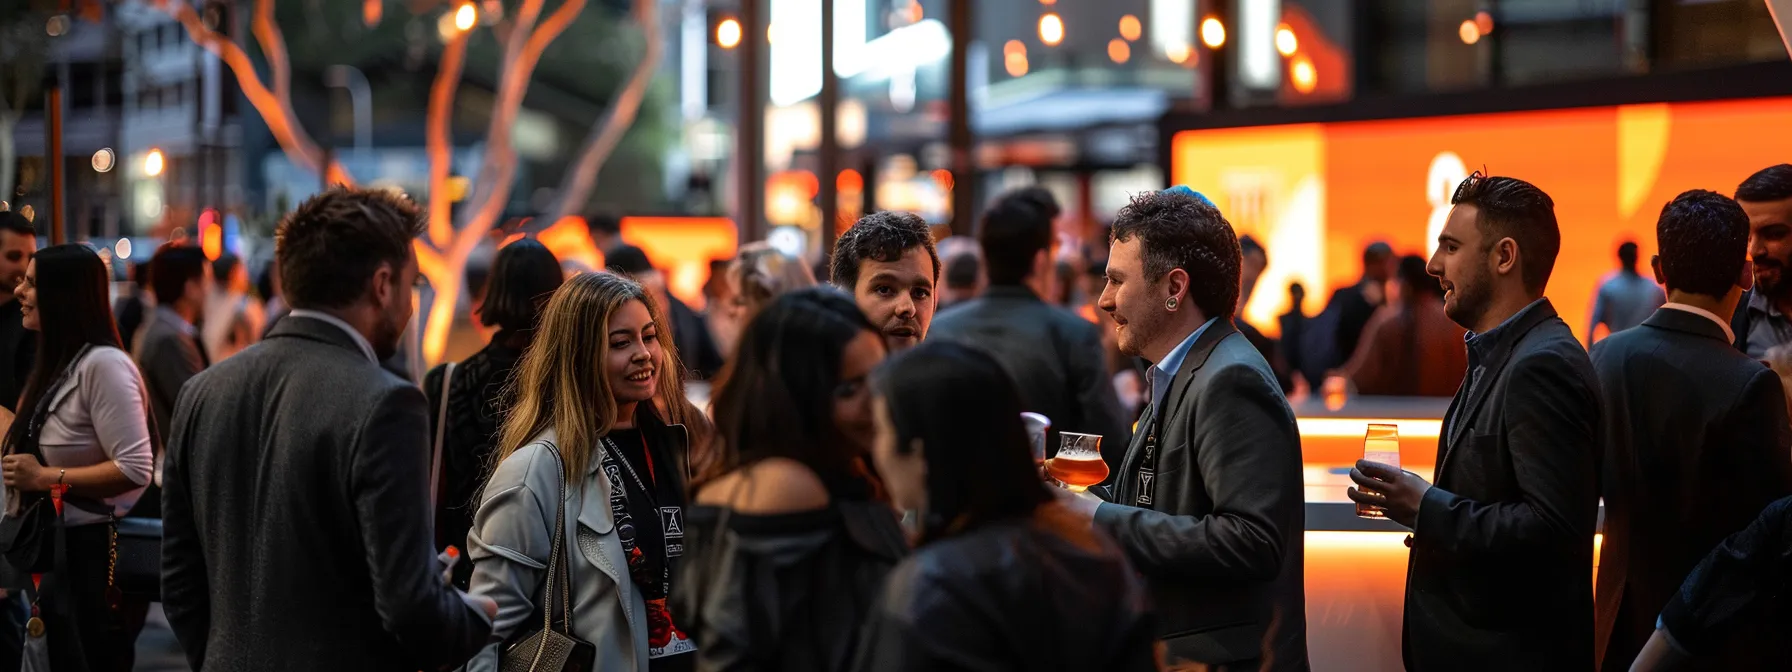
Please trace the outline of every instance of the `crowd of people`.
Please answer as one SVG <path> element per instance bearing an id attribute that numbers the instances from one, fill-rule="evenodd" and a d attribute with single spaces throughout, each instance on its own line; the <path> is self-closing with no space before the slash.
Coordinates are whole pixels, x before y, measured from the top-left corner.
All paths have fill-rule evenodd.
<path id="1" fill-rule="evenodd" d="M 1304 575 L 1306 508 L 1300 435 L 1289 395 L 1340 384 L 1364 394 L 1456 396 L 1443 423 L 1434 478 L 1362 460 L 1347 496 L 1410 529 L 1403 654 L 1407 669 L 1781 669 L 1791 665 L 1792 429 L 1785 382 L 1792 371 L 1792 164 L 1751 175 L 1734 195 L 1688 190 L 1662 208 L 1650 268 L 1665 292 L 1652 308 L 1631 246 L 1592 318 L 1609 333 L 1587 350 L 1545 297 L 1561 240 L 1552 199 L 1523 179 L 1475 174 L 1461 184 L 1430 260 L 1369 245 L 1361 281 L 1334 293 L 1318 317 L 1291 310 L 1273 340 L 1239 317 L 1269 257 L 1206 197 L 1185 187 L 1137 194 L 1115 219 L 1100 250 L 1070 255 L 1055 225 L 1062 209 L 1045 189 L 1009 191 L 989 204 L 973 239 L 935 240 L 926 221 L 906 212 L 874 212 L 843 233 L 820 271 L 760 242 L 715 268 L 704 312 L 683 304 L 642 250 L 606 240 L 605 269 L 569 274 L 546 246 L 524 237 L 497 250 L 474 315 L 491 336 L 478 352 L 412 380 L 395 372 L 419 274 L 411 243 L 425 225 L 418 206 L 387 191 L 334 188 L 303 202 L 280 222 L 267 307 L 252 299 L 245 267 L 177 244 L 158 249 L 132 293 L 110 306 L 107 262 L 84 244 L 38 248 L 29 221 L 0 212 L 0 391 L 14 416 L 4 432 L 0 666 L 67 671 L 127 670 L 150 603 L 158 602 L 193 669 L 344 670 L 1308 670 Z M 1045 477 L 1022 413 L 1047 416 L 1051 431 L 1099 436 L 1111 477 L 1081 494 Z M 132 519 L 161 519 L 159 549 L 146 564 Z M 702 378 L 714 391 L 699 407 L 686 385 Z M 1594 590 L 1594 533 L 1605 534 Z"/>

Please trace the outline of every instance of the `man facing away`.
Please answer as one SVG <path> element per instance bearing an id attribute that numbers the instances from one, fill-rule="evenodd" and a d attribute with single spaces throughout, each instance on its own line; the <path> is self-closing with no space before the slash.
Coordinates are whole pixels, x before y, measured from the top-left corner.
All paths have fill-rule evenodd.
<path id="1" fill-rule="evenodd" d="M 1412 473 L 1360 460 L 1349 476 L 1359 487 L 1347 491 L 1353 501 L 1386 508 L 1386 517 L 1411 529 L 1403 653 L 1407 670 L 1585 670 L 1593 665 L 1592 572 L 1601 425 L 1597 379 L 1585 352 L 1543 293 L 1561 243 L 1551 198 L 1535 186 L 1514 178 L 1475 174 L 1460 185 L 1428 270 L 1444 285 L 1446 315 L 1466 329 L 1469 370 L 1443 422 L 1433 486 Z"/>
<path id="2" fill-rule="evenodd" d="M 427 504 L 428 408 L 422 391 L 379 366 L 395 349 L 412 312 L 411 289 L 419 276 L 410 241 L 423 230 L 424 218 L 416 205 L 386 191 L 333 188 L 302 203 L 277 227 L 276 249 L 284 290 L 294 310 L 262 342 L 196 377 L 182 394 L 175 416 L 164 472 L 163 597 L 167 618 L 195 670 L 440 670 L 459 665 L 487 643 L 494 603 L 465 595 L 446 585 L 433 549 Z"/>
<path id="3" fill-rule="evenodd" d="M 1607 336 L 1638 326 L 1667 300 L 1657 282 L 1638 274 L 1639 249 L 1634 241 L 1626 241 L 1620 245 L 1617 252 L 1621 267 L 1604 280 L 1598 288 L 1586 337 L 1589 346 L 1595 342 L 1596 331 L 1601 324 L 1607 327 Z"/>
<path id="4" fill-rule="evenodd" d="M 1768 503 L 1792 493 L 1792 426 L 1779 376 L 1735 349 L 1727 320 L 1753 280 L 1747 261 L 1748 217 L 1733 200 L 1708 190 L 1686 191 L 1664 207 L 1657 225 L 1659 254 L 1652 263 L 1656 277 L 1668 287 L 1669 301 L 1638 327 L 1601 340 L 1591 354 L 1602 388 L 1607 423 L 1602 487 L 1606 510 L 1596 598 L 1596 643 L 1604 670 L 1626 670 L 1656 628 L 1656 618 L 1700 559 L 1728 535 L 1746 526 Z M 1725 669 L 1770 669 L 1743 654 L 1764 633 L 1744 622 L 1719 659 Z"/>
<path id="5" fill-rule="evenodd" d="M 990 281 L 982 296 L 943 312 L 935 320 L 931 330 L 934 337 L 955 339 L 978 346 L 997 357 L 1017 383 L 1026 410 L 1048 416 L 1055 432 L 1067 431 L 1104 436 L 1103 451 L 1111 466 L 1117 466 L 1130 435 L 1109 376 L 1099 330 L 1094 324 L 1042 300 L 1052 279 L 1056 242 L 1052 223 L 1059 206 L 1048 191 L 1032 186 L 1000 197 L 983 216 L 978 233 Z M 1055 453 L 1057 440 L 1048 441 L 1048 451 Z"/>
<path id="6" fill-rule="evenodd" d="M 1202 665 L 1209 670 L 1308 670 L 1304 592 L 1304 500 L 1300 440 L 1294 416 L 1266 360 L 1232 324 L 1238 294 L 1240 248 L 1231 226 L 1210 202 L 1182 186 L 1169 191 L 1140 193 L 1117 215 L 1100 307 L 1113 316 L 1121 351 L 1156 363 L 1147 371 L 1151 397 L 1120 468 L 1100 503 L 1059 490 L 1062 504 L 1113 536 L 1147 580 L 1157 609 L 1169 665 Z"/>
<path id="7" fill-rule="evenodd" d="M 160 247 L 150 261 L 149 275 L 156 304 L 133 344 L 133 355 L 145 379 L 158 439 L 164 443 L 171 432 L 170 421 L 181 389 L 189 380 L 211 364 L 196 323 L 200 321 L 211 284 L 209 265 L 201 249 L 193 246 L 170 243 Z"/>
<path id="8" fill-rule="evenodd" d="M 1788 269 L 1792 267 L 1792 164 L 1780 164 L 1763 169 L 1752 175 L 1738 187 L 1734 198 L 1748 215 L 1750 228 L 1749 253 L 1753 261 L 1755 280 L 1753 289 L 1743 297 L 1732 320 L 1736 347 L 1754 359 L 1763 360 L 1768 349 L 1792 342 L 1792 278 Z"/>
<path id="9" fill-rule="evenodd" d="M 939 279 L 939 259 L 929 227 L 920 217 L 907 212 L 886 211 L 866 215 L 838 238 L 832 256 L 830 278 L 833 285 L 850 293 L 861 310 L 882 335 L 889 350 L 893 352 L 917 345 L 926 336 L 936 309 L 935 289 Z"/>

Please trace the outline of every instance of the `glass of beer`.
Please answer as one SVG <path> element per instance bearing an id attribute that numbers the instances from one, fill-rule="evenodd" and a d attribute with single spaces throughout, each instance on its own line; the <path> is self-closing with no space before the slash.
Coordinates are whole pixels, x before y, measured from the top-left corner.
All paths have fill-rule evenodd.
<path id="1" fill-rule="evenodd" d="M 1100 450 L 1102 436 L 1061 431 L 1061 445 L 1057 454 L 1045 462 L 1048 475 L 1073 491 L 1080 492 L 1105 480 L 1109 474 L 1109 469 L 1102 457 Z"/>
<path id="2" fill-rule="evenodd" d="M 1365 435 L 1363 460 L 1387 465 L 1396 469 L 1400 469 L 1400 448 L 1396 424 L 1369 424 Z M 1355 511 L 1359 517 L 1381 519 L 1386 517 L 1385 509 L 1357 502 Z M 1362 492 L 1374 492 L 1369 490 L 1358 487 Z"/>
<path id="3" fill-rule="evenodd" d="M 1050 419 L 1040 413 L 1024 412 L 1020 414 L 1028 436 L 1036 466 L 1043 464 L 1046 458 L 1046 445 L 1048 433 L 1051 426 Z"/>

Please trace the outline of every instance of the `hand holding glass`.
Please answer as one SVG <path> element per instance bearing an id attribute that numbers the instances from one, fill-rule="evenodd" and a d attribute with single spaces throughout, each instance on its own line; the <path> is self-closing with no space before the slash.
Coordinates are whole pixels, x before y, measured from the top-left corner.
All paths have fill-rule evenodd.
<path id="1" fill-rule="evenodd" d="M 1046 461 L 1047 474 L 1075 492 L 1080 492 L 1105 480 L 1109 474 L 1109 469 L 1100 452 L 1102 436 L 1061 431 L 1061 446 L 1056 456 Z"/>
<path id="2" fill-rule="evenodd" d="M 1363 460 L 1387 465 L 1400 470 L 1400 449 L 1397 429 L 1397 425 L 1389 424 L 1369 424 L 1365 435 Z M 1356 512 L 1359 517 L 1380 519 L 1386 517 L 1386 511 L 1381 507 L 1357 503 Z"/>

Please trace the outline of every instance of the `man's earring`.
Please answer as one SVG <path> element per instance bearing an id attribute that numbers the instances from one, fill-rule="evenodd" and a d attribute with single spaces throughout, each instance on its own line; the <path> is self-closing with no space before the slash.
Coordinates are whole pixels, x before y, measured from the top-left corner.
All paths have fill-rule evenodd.
<path id="1" fill-rule="evenodd" d="M 1179 299 L 1173 296 L 1166 299 L 1165 304 L 1166 309 L 1172 311 L 1176 311 L 1179 305 Z"/>

